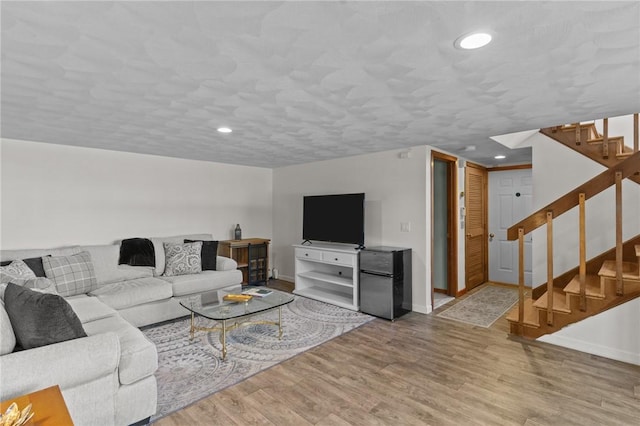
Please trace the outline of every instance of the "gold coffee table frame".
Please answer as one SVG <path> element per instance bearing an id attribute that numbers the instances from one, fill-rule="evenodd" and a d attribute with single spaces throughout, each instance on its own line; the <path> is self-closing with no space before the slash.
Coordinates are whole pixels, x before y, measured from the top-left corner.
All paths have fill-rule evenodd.
<path id="1" fill-rule="evenodd" d="M 227 351 L 226 342 L 226 333 L 242 326 L 263 324 L 270 325 L 274 325 L 278 326 L 278 339 L 281 340 L 283 332 L 282 325 L 282 305 L 262 311 L 231 319 L 215 320 L 220 322 L 222 325 L 211 327 L 204 327 L 195 325 L 195 312 L 191 310 L 190 335 L 190 340 L 193 340 L 196 331 L 200 331 L 211 332 L 220 331 L 220 335 L 219 338 L 222 345 L 222 361 L 226 360 Z M 273 311 L 274 309 L 278 309 L 278 321 L 273 321 L 263 320 L 238 322 L 239 319 L 244 318 L 248 318 L 255 315 Z M 233 325 L 226 326 L 228 321 L 236 321 Z"/>
<path id="2" fill-rule="evenodd" d="M 239 327 L 260 324 L 273 325 L 278 327 L 278 339 L 281 339 L 283 334 L 282 307 L 291 302 L 296 298 L 292 294 L 270 289 L 271 294 L 263 297 L 255 297 L 248 301 L 242 302 L 224 301 L 225 294 L 236 294 L 242 291 L 241 286 L 208 292 L 181 300 L 180 305 L 190 311 L 190 326 L 189 330 L 190 340 L 194 339 L 196 331 L 213 332 L 220 332 L 219 337 L 222 347 L 222 361 L 226 360 L 227 352 L 227 333 Z M 278 321 L 264 320 L 246 321 L 253 316 L 270 312 L 278 309 Z M 217 322 L 217 326 L 207 327 L 196 324 L 196 315 Z"/>

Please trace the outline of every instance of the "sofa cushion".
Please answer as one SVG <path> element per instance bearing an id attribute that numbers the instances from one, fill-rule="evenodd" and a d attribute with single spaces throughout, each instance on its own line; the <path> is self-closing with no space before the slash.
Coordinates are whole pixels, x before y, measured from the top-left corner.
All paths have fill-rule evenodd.
<path id="1" fill-rule="evenodd" d="M 33 258 L 22 259 L 25 263 L 34 273 L 38 277 L 46 277 L 43 266 L 42 261 L 42 257 L 35 257 Z M 0 266 L 6 266 L 10 264 L 13 260 L 8 260 L 4 261 L 0 261 Z"/>
<path id="2" fill-rule="evenodd" d="M 190 234 L 186 235 L 182 235 L 169 237 L 159 237 L 151 238 L 154 248 L 156 260 L 155 265 L 156 265 L 154 273 L 158 277 L 163 274 L 165 269 L 165 254 L 163 244 L 164 242 L 178 244 L 183 243 L 184 239 L 199 240 L 211 240 L 213 239 L 211 234 Z"/>
<path id="3" fill-rule="evenodd" d="M 165 254 L 165 269 L 164 276 L 172 276 L 192 274 L 196 274 L 202 272 L 201 261 L 202 242 L 194 242 L 192 243 L 175 244 L 171 243 L 163 243 Z"/>
<path id="4" fill-rule="evenodd" d="M 0 283 L 5 284 L 9 282 L 13 282 L 17 284 L 26 280 L 36 278 L 36 276 L 32 269 L 30 269 L 24 261 L 20 260 L 14 260 L 9 264 L 5 266 L 0 266 Z"/>
<path id="5" fill-rule="evenodd" d="M 120 250 L 120 246 L 115 244 L 103 245 L 81 246 L 82 250 L 90 252 L 98 286 L 110 283 L 135 279 L 138 278 L 153 276 L 153 268 L 118 264 Z"/>
<path id="6" fill-rule="evenodd" d="M 5 308 L 12 325 L 17 344 L 24 349 L 28 349 L 87 336 L 80 321 L 69 304 L 60 295 L 41 293 L 10 283 L 5 288 L 4 298 Z"/>
<path id="7" fill-rule="evenodd" d="M 70 296 L 78 294 L 87 293 L 97 288 L 97 282 L 92 262 L 90 253 L 86 251 L 80 253 L 68 256 L 50 257 L 48 256 L 43 258 L 43 264 L 47 277 L 53 280 L 56 284 L 58 292 L 63 296 Z"/>
<path id="8" fill-rule="evenodd" d="M 84 295 L 72 297 L 66 299 L 80 320 L 83 325 L 89 322 L 117 315 L 119 314 L 112 308 L 103 303 L 97 298 Z"/>
<path id="9" fill-rule="evenodd" d="M 158 369 L 158 364 L 157 351 L 155 345 L 148 340 L 141 331 L 127 322 L 118 315 L 95 320 L 85 324 L 85 330 L 89 336 L 107 332 L 115 332 L 119 338 L 120 344 L 120 361 L 118 367 L 119 380 L 121 384 L 130 384 L 153 374 Z"/>
<path id="10" fill-rule="evenodd" d="M 56 287 L 55 283 L 51 280 L 45 277 L 35 277 L 37 278 L 29 279 L 19 283 L 14 281 L 14 283 L 33 290 L 43 293 L 55 294 L 59 294 Z"/>
<path id="11" fill-rule="evenodd" d="M 201 256 L 202 270 L 217 270 L 217 259 L 218 241 L 201 241 L 202 243 Z M 196 242 L 195 240 L 185 239 L 184 242 L 189 243 Z"/>
<path id="12" fill-rule="evenodd" d="M 117 310 L 150 302 L 167 299 L 172 297 L 172 288 L 170 283 L 154 277 L 147 277 L 108 284 L 103 286 L 91 292 L 90 295 L 95 296 L 101 301 L 110 307 Z"/>
<path id="13" fill-rule="evenodd" d="M 199 274 L 195 274 L 178 276 L 164 276 L 159 278 L 166 281 L 172 285 L 173 293 L 174 296 L 182 296 L 209 290 L 214 290 L 242 283 L 242 273 L 238 269 L 229 271 L 204 271 Z"/>
<path id="14" fill-rule="evenodd" d="M 1 300 L 0 303 L 0 355 L 4 355 L 10 353 L 14 350 L 16 342 L 15 335 L 8 315 L 5 309 L 4 304 Z"/>

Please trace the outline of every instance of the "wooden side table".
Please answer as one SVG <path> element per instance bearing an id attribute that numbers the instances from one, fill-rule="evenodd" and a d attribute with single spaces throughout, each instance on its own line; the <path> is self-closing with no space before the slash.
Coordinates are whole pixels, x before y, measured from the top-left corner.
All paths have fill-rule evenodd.
<path id="1" fill-rule="evenodd" d="M 238 269 L 242 270 L 243 278 L 243 284 L 248 283 L 248 244 L 260 244 L 265 243 L 269 245 L 271 239 L 255 238 L 246 238 L 248 239 L 232 240 L 225 240 L 219 241 L 218 250 L 219 255 L 234 259 L 238 264 Z M 266 262 L 269 266 L 269 251 L 267 247 L 267 257 Z"/>
<path id="2" fill-rule="evenodd" d="M 66 404 L 60 390 L 58 385 L 37 391 L 8 400 L 0 402 L 0 410 L 3 414 L 11 404 L 15 402 L 20 410 L 24 409 L 30 402 L 32 405 L 32 411 L 34 415 L 26 425 L 41 426 L 73 426 L 73 422 L 68 411 Z"/>

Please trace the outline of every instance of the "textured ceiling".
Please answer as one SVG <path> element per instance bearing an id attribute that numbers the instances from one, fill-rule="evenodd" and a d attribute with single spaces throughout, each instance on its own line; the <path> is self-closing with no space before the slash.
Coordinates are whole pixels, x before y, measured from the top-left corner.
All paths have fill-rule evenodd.
<path id="1" fill-rule="evenodd" d="M 511 151 L 488 138 L 495 135 L 640 111 L 640 2 L 350 2 L 123 2 L 2 2 L 1 137 L 265 167 L 275 167 L 420 145 L 432 145 L 486 165 L 495 165 L 494 153 L 507 153 L 509 163 L 530 161 L 530 148 Z M 452 44 L 461 34 L 482 28 L 494 34 L 494 43 L 475 51 L 459 51 Z M 223 124 L 235 130 L 227 136 L 214 131 Z M 477 149 L 464 151 L 471 144 Z"/>

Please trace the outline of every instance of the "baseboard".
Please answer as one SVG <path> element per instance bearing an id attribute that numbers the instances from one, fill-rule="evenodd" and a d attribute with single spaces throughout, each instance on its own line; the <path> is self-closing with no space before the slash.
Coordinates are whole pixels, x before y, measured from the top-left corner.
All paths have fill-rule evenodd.
<path id="1" fill-rule="evenodd" d="M 293 283 L 295 282 L 294 277 L 283 275 L 279 275 L 278 280 L 281 280 Z"/>
<path id="2" fill-rule="evenodd" d="M 536 339 L 543 342 L 552 344 L 603 357 L 636 365 L 640 365 L 640 354 L 604 346 L 591 343 L 564 336 L 552 335 L 546 335 Z"/>
<path id="3" fill-rule="evenodd" d="M 462 289 L 457 292 L 455 298 L 460 297 L 467 293 L 467 289 L 465 288 L 463 289 Z"/>
<path id="4" fill-rule="evenodd" d="M 432 311 L 432 307 L 431 305 L 424 307 L 426 306 L 422 306 L 413 304 L 412 306 L 412 310 L 413 312 L 417 312 L 423 314 L 430 314 Z"/>

